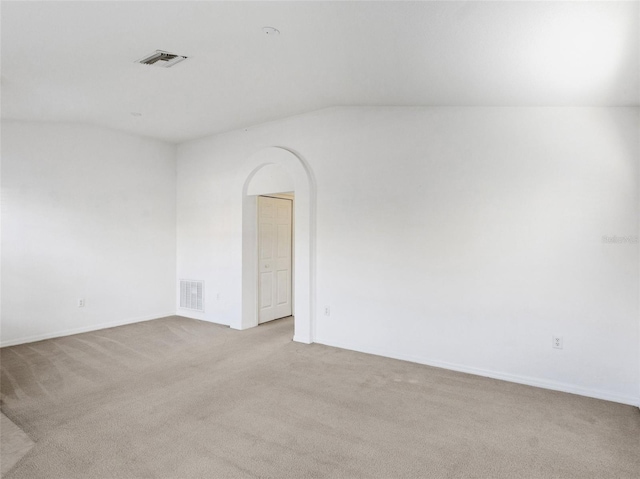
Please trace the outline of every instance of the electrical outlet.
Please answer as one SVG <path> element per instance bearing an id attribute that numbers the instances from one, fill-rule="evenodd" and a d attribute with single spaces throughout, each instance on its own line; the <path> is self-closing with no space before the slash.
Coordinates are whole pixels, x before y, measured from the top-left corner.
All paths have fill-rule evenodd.
<path id="1" fill-rule="evenodd" d="M 556 349 L 563 349 L 563 338 L 559 336 L 553 336 L 552 339 L 552 347 Z"/>
<path id="2" fill-rule="evenodd" d="M 330 307 L 326 306 L 324 312 L 325 316 L 330 316 L 331 314 Z"/>
<path id="3" fill-rule="evenodd" d="M 220 293 L 217 293 L 216 298 L 217 301 L 221 300 L 220 299 Z"/>
<path id="4" fill-rule="evenodd" d="M 77 304 L 78 307 L 81 308 L 85 306 L 85 302 L 84 298 L 80 298 L 82 299 L 78 299 Z"/>

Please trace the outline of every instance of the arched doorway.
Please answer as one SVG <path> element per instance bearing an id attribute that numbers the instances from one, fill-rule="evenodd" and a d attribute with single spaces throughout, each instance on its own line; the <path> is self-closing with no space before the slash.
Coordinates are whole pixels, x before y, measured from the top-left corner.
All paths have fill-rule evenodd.
<path id="1" fill-rule="evenodd" d="M 258 306 L 257 251 L 258 247 L 257 226 L 257 202 L 256 189 L 252 187 L 252 181 L 261 169 L 276 165 L 286 172 L 293 182 L 295 197 L 294 232 L 295 240 L 294 255 L 295 259 L 294 272 L 294 341 L 312 344 L 314 337 L 315 303 L 315 200 L 315 180 L 312 172 L 307 163 L 297 154 L 290 150 L 280 147 L 270 147 L 259 151 L 249 158 L 242 197 L 242 314 L 238 321 L 230 326 L 235 329 L 247 329 L 258 325 Z"/>

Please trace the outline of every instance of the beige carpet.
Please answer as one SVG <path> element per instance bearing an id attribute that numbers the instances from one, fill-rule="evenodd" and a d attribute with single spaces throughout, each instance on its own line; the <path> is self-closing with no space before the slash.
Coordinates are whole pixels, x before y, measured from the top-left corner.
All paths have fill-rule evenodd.
<path id="1" fill-rule="evenodd" d="M 25 433 L 8 418 L 4 414 L 0 413 L 0 477 L 2 477 L 25 455 L 30 451 L 34 443 Z"/>
<path id="2" fill-rule="evenodd" d="M 250 477 L 297 478 L 640 478 L 640 412 L 634 407 L 555 392 L 317 345 L 291 343 L 292 319 L 280 320 L 244 332 L 184 318 L 172 317 L 117 328 L 1 349 L 2 411 L 35 441 L 35 446 L 5 475 L 6 479 L 29 478 L 225 478 Z"/>

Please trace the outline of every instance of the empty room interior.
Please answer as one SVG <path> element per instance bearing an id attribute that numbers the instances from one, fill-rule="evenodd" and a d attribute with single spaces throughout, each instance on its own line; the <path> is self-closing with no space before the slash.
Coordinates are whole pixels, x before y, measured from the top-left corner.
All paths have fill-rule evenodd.
<path id="1" fill-rule="evenodd" d="M 630 478 L 640 475 L 640 1 L 232 1 L 1 1 L 1 188 L 0 457 L 2 479 L 245 478 Z"/>

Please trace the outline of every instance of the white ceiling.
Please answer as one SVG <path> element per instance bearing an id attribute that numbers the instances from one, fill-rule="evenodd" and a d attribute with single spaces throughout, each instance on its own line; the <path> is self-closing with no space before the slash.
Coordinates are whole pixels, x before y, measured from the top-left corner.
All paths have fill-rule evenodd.
<path id="1" fill-rule="evenodd" d="M 640 106 L 639 48 L 640 2 L 391 2 L 2 2 L 2 118 L 9 119 L 86 122 L 177 142 L 321 108 L 340 105 Z M 134 61 L 158 48 L 191 57 L 170 69 L 138 65 Z M 270 25 L 282 31 L 279 36 L 266 36 L 261 29 Z"/>

